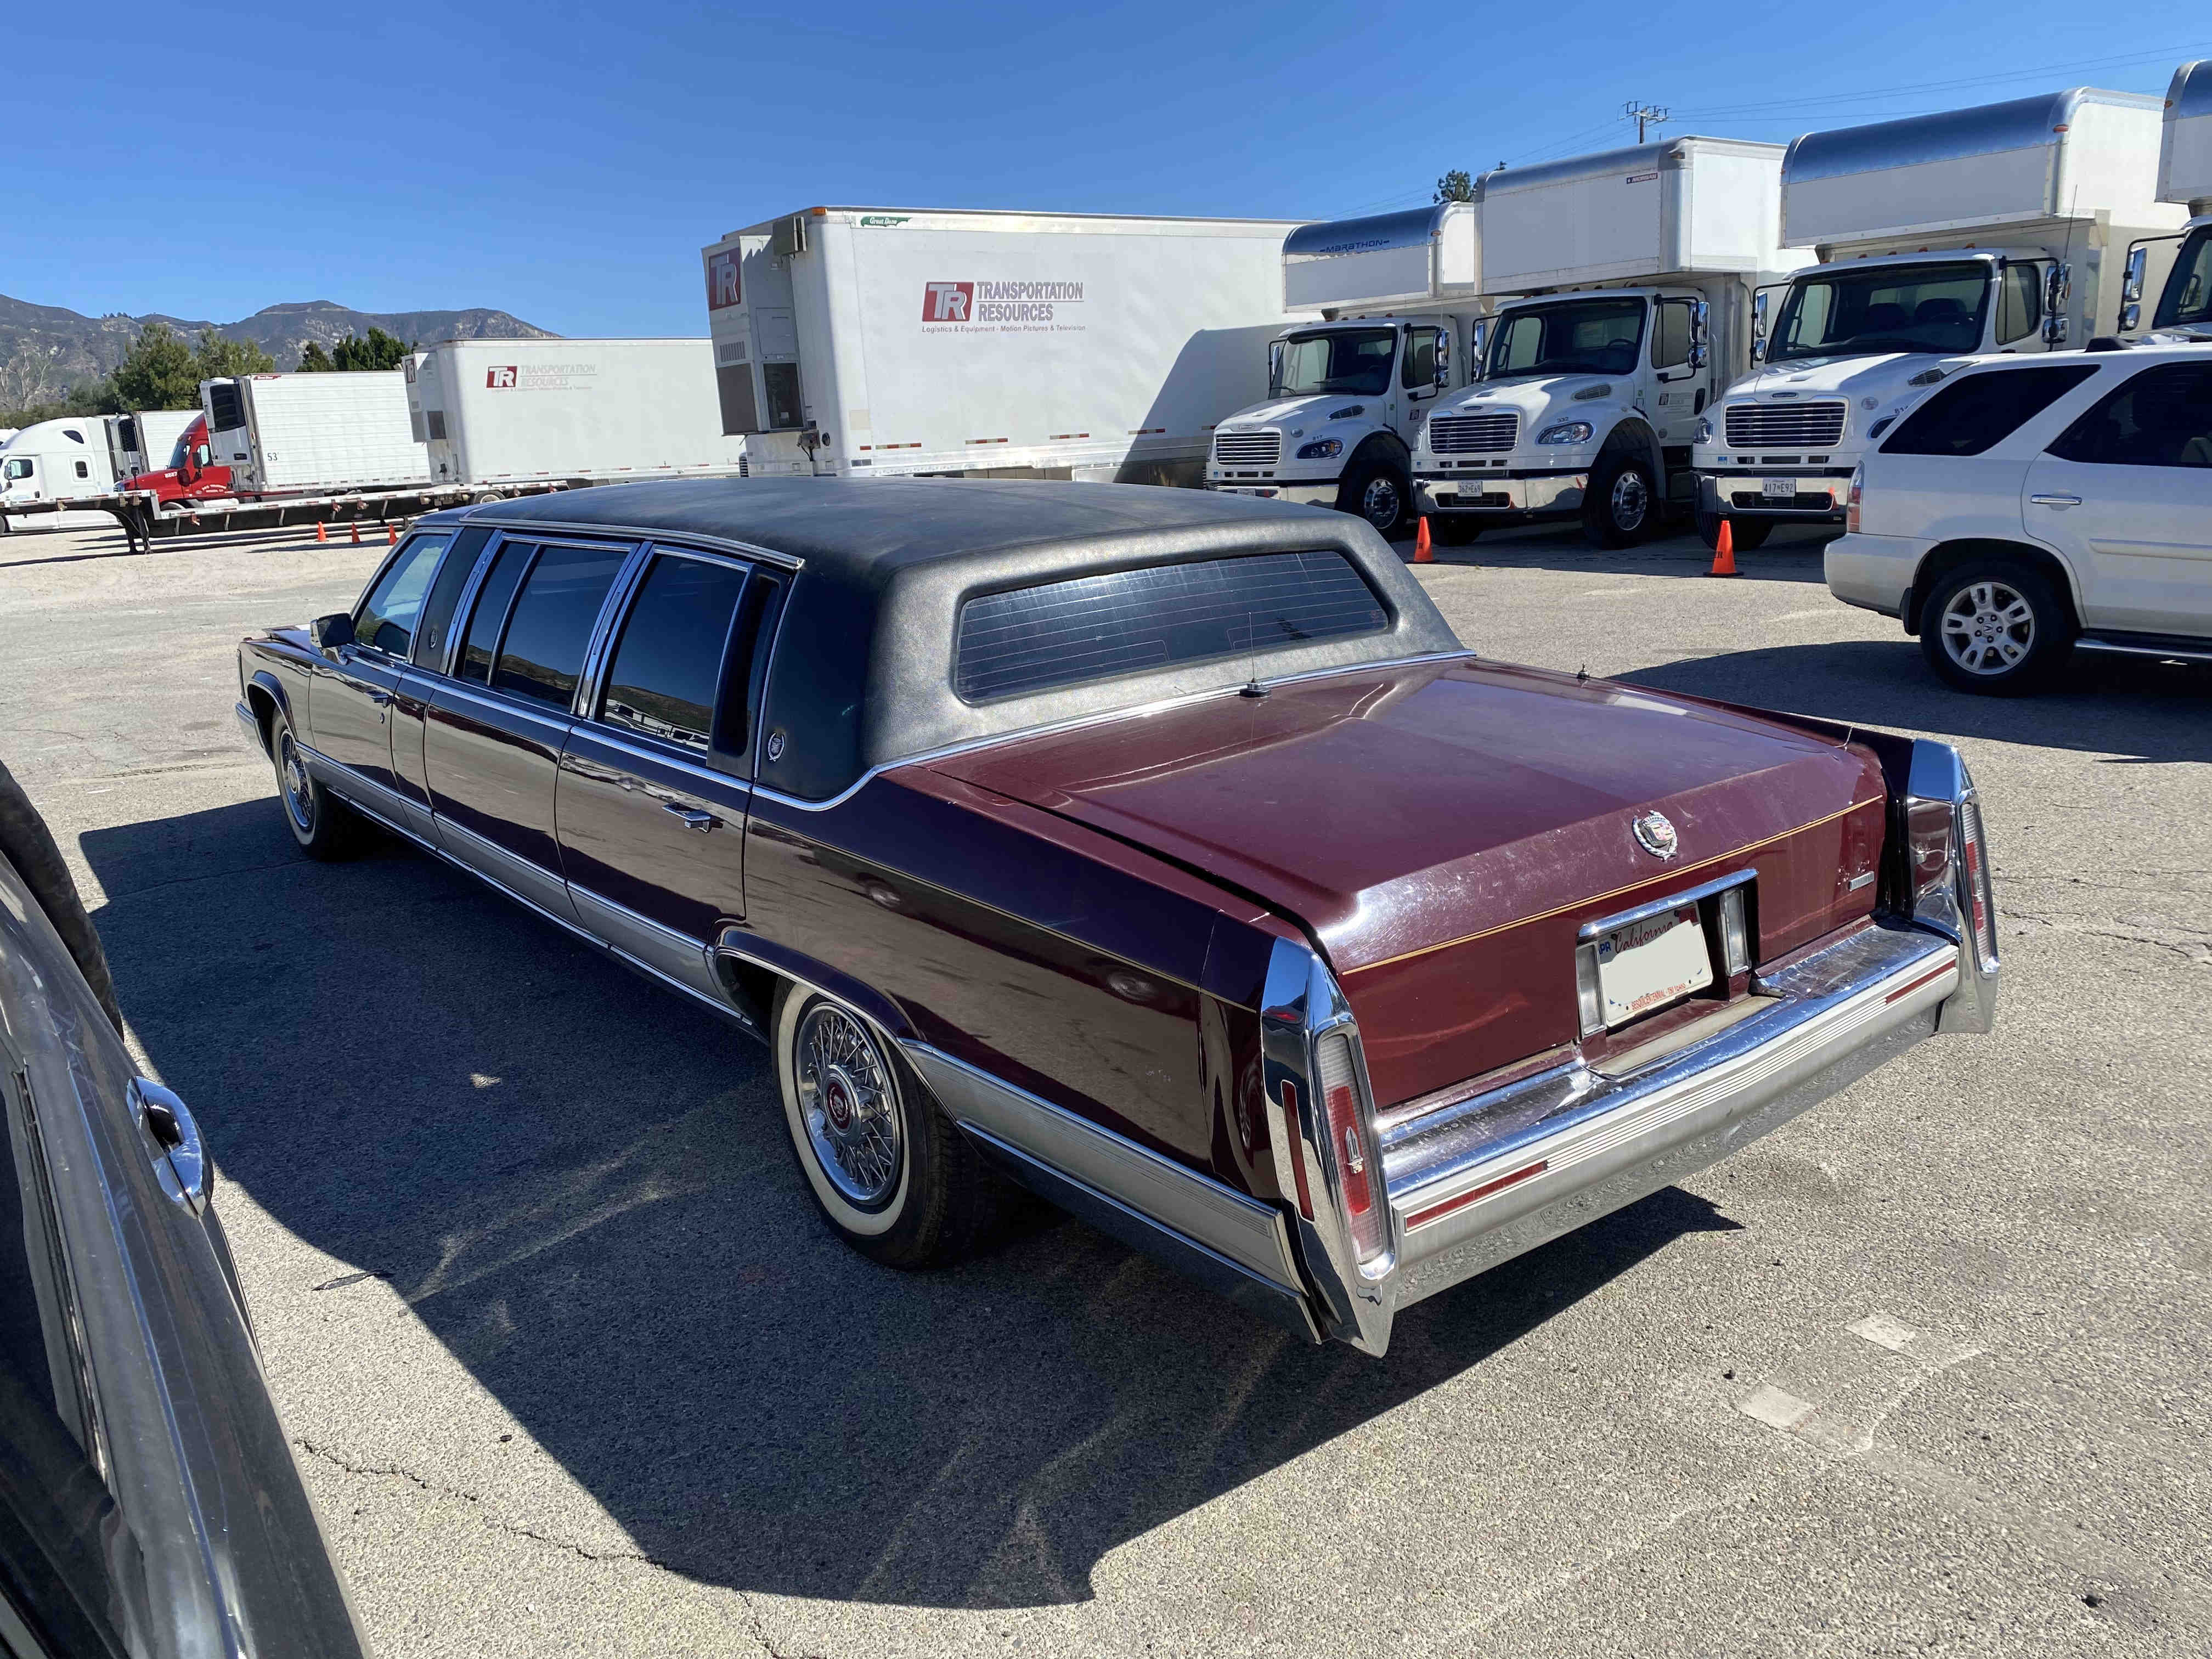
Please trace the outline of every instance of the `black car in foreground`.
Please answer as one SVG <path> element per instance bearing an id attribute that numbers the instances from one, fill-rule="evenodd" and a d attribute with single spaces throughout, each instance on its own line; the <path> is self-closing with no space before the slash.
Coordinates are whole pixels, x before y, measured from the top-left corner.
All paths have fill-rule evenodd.
<path id="1" fill-rule="evenodd" d="M 192 1115 L 173 1092 L 135 1072 L 97 937 L 46 827 L 5 768 L 0 765 L 0 1655 L 13 1659 L 237 1655 L 358 1656 L 366 1650 L 264 1383 L 244 1299 L 210 1197 L 214 1173 Z"/>

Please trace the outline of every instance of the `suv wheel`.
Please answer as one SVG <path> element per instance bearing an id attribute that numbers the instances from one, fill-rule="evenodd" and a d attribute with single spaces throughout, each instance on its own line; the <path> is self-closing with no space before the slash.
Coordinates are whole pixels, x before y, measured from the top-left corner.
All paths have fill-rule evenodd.
<path id="1" fill-rule="evenodd" d="M 2075 633 L 2066 608 L 2043 574 L 2024 564 L 1998 560 L 1976 562 L 1939 577 L 1921 606 L 1919 640 L 1923 654 L 1940 677 L 1956 689 L 1990 695 L 2013 695 L 2041 689 L 2071 653 Z"/>
<path id="2" fill-rule="evenodd" d="M 1590 473 L 1582 514 L 1585 535 L 1594 545 L 1612 550 L 1634 545 L 1650 534 L 1660 509 L 1658 492 L 1648 460 L 1625 446 L 1603 453 Z"/>
<path id="3" fill-rule="evenodd" d="M 1395 539 L 1403 531 L 1408 512 L 1411 483 L 1405 472 L 1383 457 L 1370 457 L 1355 461 L 1340 484 L 1338 507 L 1364 518 L 1387 540 Z"/>

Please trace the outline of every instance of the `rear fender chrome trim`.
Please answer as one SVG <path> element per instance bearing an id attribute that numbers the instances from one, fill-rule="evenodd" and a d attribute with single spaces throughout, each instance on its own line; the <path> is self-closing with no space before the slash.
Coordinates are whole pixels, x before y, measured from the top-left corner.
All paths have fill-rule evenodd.
<path id="1" fill-rule="evenodd" d="M 1915 803 L 1939 802 L 1950 808 L 1952 869 L 1946 886 L 1921 896 L 1914 907 L 1914 922 L 1957 945 L 1961 975 L 1956 990 L 1940 1012 L 1936 1029 L 1941 1033 L 1983 1033 L 1992 1030 L 2002 965 L 1995 949 L 1998 921 L 1987 866 L 1986 825 L 1982 818 L 1978 793 L 1956 746 L 1925 738 L 1914 740 L 1901 820 Z M 1982 956 L 1970 924 L 1976 896 L 1972 890 L 1977 876 L 1965 856 L 1969 812 L 1982 838 L 1980 880 L 1984 884 L 1980 896 L 1987 909 L 1991 953 Z"/>

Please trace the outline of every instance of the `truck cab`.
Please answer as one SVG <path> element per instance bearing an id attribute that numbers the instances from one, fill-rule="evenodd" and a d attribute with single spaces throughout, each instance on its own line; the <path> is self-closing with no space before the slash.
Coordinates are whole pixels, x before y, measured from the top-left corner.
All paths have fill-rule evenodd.
<path id="1" fill-rule="evenodd" d="M 34 423 L 20 430 L 0 453 L 0 508 L 104 495 L 112 489 L 114 480 L 105 416 L 69 416 Z"/>
<path id="2" fill-rule="evenodd" d="M 1438 399 L 1459 383 L 1454 318 L 1381 316 L 1340 319 L 1287 329 L 1269 344 L 1269 398 L 1220 422 L 1214 434 L 1206 477 L 1211 489 L 1332 507 L 1363 516 L 1388 538 L 1401 530 L 1412 503 L 1411 453 L 1422 426 Z"/>
<path id="3" fill-rule="evenodd" d="M 2182 64 L 2176 71 L 2165 101 L 2159 168 L 2160 201 L 2184 207 L 2190 216 L 2178 238 L 2148 238 L 2130 247 L 2126 263 L 2120 332 L 2131 335 L 2146 325 L 2164 339 L 2212 343 L 2212 58 Z M 2148 319 L 2142 314 L 2152 254 L 2169 252 L 2172 262 Z"/>
<path id="4" fill-rule="evenodd" d="M 118 488 L 124 491 L 152 492 L 160 506 L 229 498 L 236 495 L 232 468 L 216 464 L 209 442 L 205 415 L 195 418 L 177 440 L 166 468 L 141 473 L 123 481 Z"/>
<path id="5" fill-rule="evenodd" d="M 2037 353 L 2078 346 L 2123 324 L 2120 276 L 2130 236 L 2172 225 L 2180 215 L 2154 200 L 2160 100 L 2136 94 L 2078 88 L 1976 108 L 1804 135 L 1790 145 L 1780 181 L 1784 243 L 1813 249 L 1820 261 L 1754 300 L 1753 368 L 1719 398 L 1694 437 L 1699 525 L 1710 544 L 1727 520 L 1738 550 L 1759 545 L 1779 523 L 1844 524 L 1850 480 L 1866 449 L 1934 386 L 1979 355 Z"/>

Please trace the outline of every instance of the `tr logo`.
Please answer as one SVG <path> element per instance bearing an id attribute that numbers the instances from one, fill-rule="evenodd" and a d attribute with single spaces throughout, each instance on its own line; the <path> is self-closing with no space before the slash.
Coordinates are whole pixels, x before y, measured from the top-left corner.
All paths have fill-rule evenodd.
<path id="1" fill-rule="evenodd" d="M 974 283 L 948 282 L 928 282 L 926 286 L 923 320 L 927 322 L 966 322 L 970 320 L 975 286 Z"/>
<path id="2" fill-rule="evenodd" d="M 737 305 L 742 301 L 738 251 L 729 250 L 710 256 L 708 264 L 708 309 L 714 310 Z"/>
<path id="3" fill-rule="evenodd" d="M 486 386 L 488 389 L 513 389 L 517 386 L 518 366 L 490 366 L 487 370 Z"/>

